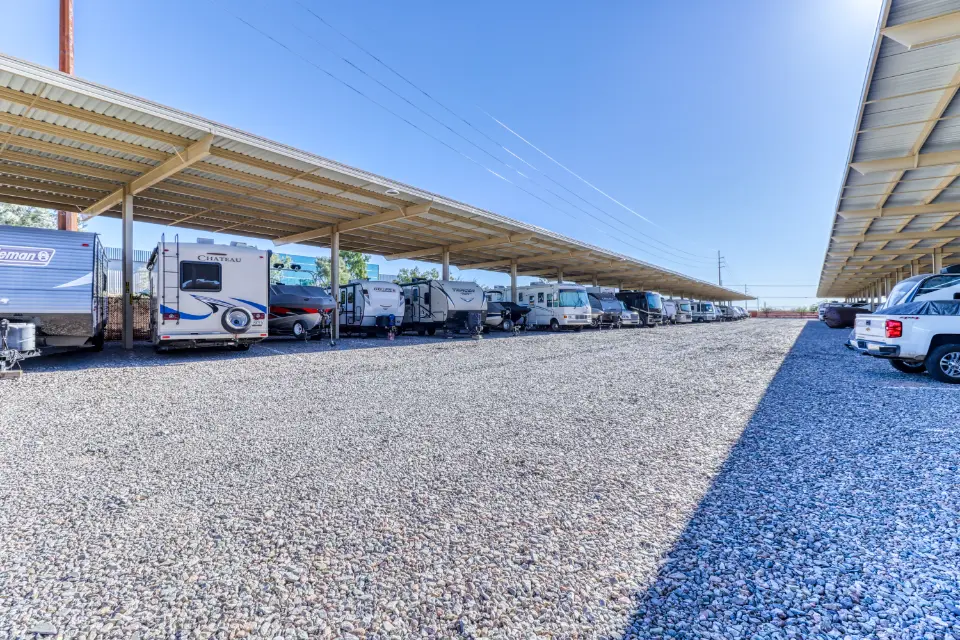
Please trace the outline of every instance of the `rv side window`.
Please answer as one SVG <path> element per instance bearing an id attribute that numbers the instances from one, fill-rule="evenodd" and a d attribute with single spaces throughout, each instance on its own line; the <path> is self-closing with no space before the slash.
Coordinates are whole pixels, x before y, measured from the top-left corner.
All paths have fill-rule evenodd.
<path id="1" fill-rule="evenodd" d="M 346 289 L 341 289 L 340 292 L 340 304 L 345 304 L 346 298 Z"/>
<path id="2" fill-rule="evenodd" d="M 346 300 L 348 304 L 352 304 L 354 303 L 355 293 L 355 289 L 352 287 L 347 290 L 347 296 Z"/>
<path id="3" fill-rule="evenodd" d="M 428 307 L 431 303 L 431 292 L 428 290 L 424 295 L 424 304 L 428 305 Z"/>
<path id="4" fill-rule="evenodd" d="M 537 300 L 540 304 L 544 303 L 544 293 L 541 292 L 537 294 Z"/>
<path id="5" fill-rule="evenodd" d="M 547 293 L 546 296 L 546 303 L 547 307 L 553 307 L 555 306 L 554 301 L 554 295 L 551 293 Z"/>
<path id="6" fill-rule="evenodd" d="M 218 263 L 196 262 L 180 262 L 180 289 L 186 291 L 221 291 L 222 285 L 222 266 Z"/>

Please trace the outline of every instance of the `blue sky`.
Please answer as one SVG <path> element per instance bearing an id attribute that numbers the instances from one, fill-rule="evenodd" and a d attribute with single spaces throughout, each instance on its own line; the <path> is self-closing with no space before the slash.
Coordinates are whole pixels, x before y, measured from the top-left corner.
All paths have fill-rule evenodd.
<path id="1" fill-rule="evenodd" d="M 288 0 L 76 0 L 76 75 L 691 275 L 716 282 L 716 250 L 726 257 L 724 284 L 810 285 L 751 288 L 766 302 L 780 306 L 810 303 L 815 292 L 881 0 L 749 0 L 672 2 L 659 0 L 589 3 L 547 1 L 462 3 Z M 574 201 L 642 242 L 587 217 L 437 125 L 318 46 L 304 32 L 362 67 L 505 162 L 516 161 L 421 96 L 303 10 L 305 4 L 489 135 L 605 212 Z M 57 0 L 1 1 L 0 51 L 57 67 Z M 237 14 L 437 137 L 556 204 L 550 207 L 466 160 L 248 28 L 230 14 Z M 481 107 L 653 223 L 649 224 L 590 189 L 488 119 Z M 103 219 L 89 224 L 110 244 L 119 245 L 119 221 Z M 134 242 L 143 249 L 154 245 L 163 227 L 137 224 Z M 498 273 L 463 272 L 483 283 L 504 282 Z M 387 274 L 410 264 L 373 258 Z M 534 172 L 537 181 L 574 200 Z M 197 234 L 180 229 L 181 240 Z"/>

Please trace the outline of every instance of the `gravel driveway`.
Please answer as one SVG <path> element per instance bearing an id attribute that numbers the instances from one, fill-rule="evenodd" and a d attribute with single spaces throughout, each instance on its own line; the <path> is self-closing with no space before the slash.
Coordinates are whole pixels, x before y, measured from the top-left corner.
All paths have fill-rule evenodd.
<path id="1" fill-rule="evenodd" d="M 848 601 L 868 612 L 875 603 L 891 607 L 875 629 L 926 630 L 944 639 L 957 592 L 957 392 L 840 351 L 838 333 L 811 324 L 770 386 L 805 322 L 763 320 L 721 325 L 470 340 L 402 338 L 396 342 L 348 340 L 335 349 L 321 343 L 271 342 L 247 352 L 155 356 L 146 349 L 33 360 L 22 381 L 0 385 L 0 637 L 22 637 L 27 630 L 47 624 L 65 638 L 379 638 L 383 637 L 600 638 L 635 637 L 785 637 L 790 628 L 861 637 L 841 619 Z"/>

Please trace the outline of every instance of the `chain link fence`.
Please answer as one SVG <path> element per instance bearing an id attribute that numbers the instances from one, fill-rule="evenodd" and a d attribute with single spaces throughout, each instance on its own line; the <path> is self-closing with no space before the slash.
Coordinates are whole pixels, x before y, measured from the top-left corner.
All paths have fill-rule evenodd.
<path id="1" fill-rule="evenodd" d="M 150 340 L 150 298 L 145 296 L 133 298 L 134 340 Z M 123 298 L 119 296 L 109 296 L 108 301 L 108 317 L 105 335 L 105 339 L 109 341 L 117 341 L 122 339 L 123 319 Z"/>

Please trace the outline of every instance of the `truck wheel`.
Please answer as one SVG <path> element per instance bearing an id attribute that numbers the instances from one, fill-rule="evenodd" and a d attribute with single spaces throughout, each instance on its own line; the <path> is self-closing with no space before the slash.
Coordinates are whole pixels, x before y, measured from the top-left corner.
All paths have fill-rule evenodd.
<path id="1" fill-rule="evenodd" d="M 555 318 L 551 318 L 549 326 L 551 331 L 552 331 L 556 332 L 560 330 L 560 325 L 557 319 Z"/>
<path id="2" fill-rule="evenodd" d="M 947 383 L 960 384 L 960 344 L 946 344 L 938 347 L 928 354 L 926 361 L 926 368 L 928 373 L 934 378 L 939 381 Z"/>
<path id="3" fill-rule="evenodd" d="M 926 369 L 926 365 L 923 363 L 908 362 L 903 360 L 895 359 L 890 360 L 891 365 L 897 370 L 904 373 L 913 374 L 918 374 L 923 373 Z"/>

